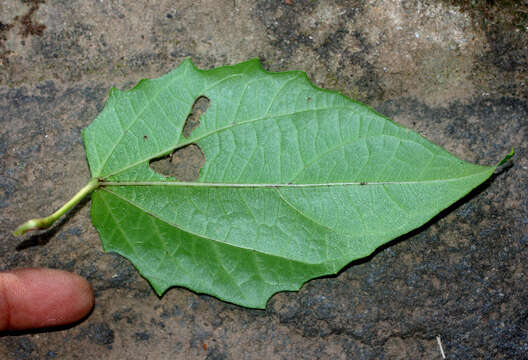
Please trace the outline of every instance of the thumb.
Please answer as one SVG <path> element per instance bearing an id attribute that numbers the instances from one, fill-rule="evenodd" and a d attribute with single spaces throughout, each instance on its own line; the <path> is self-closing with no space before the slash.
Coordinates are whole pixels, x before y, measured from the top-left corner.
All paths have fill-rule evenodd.
<path id="1" fill-rule="evenodd" d="M 80 276 L 60 270 L 39 268 L 37 269 L 23 269 L 0 273 L 0 331 L 13 330 L 20 330 L 63 325 L 77 321 L 86 315 L 91 309 L 94 303 L 93 292 L 88 282 Z"/>

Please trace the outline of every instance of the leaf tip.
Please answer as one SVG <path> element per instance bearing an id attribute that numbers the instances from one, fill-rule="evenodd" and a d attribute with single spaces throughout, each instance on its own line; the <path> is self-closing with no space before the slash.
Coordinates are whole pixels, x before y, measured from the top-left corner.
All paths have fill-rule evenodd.
<path id="1" fill-rule="evenodd" d="M 512 148 L 510 152 L 497 164 L 497 167 L 502 165 L 508 162 L 513 157 L 515 153 L 514 148 Z"/>

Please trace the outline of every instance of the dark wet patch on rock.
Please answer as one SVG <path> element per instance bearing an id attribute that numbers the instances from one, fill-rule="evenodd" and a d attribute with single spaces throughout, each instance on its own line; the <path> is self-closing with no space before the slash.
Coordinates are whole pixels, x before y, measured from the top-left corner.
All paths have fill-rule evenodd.
<path id="1" fill-rule="evenodd" d="M 315 5 L 315 2 L 301 1 L 297 1 L 289 6 L 282 1 L 274 0 L 276 1 L 268 1 L 258 2 L 256 8 L 256 15 L 263 23 L 269 35 L 272 37 L 271 44 L 278 48 L 286 54 L 290 55 L 301 45 L 310 45 L 312 42 L 308 35 L 299 32 L 298 16 L 301 14 L 308 14 Z"/>
<path id="2" fill-rule="evenodd" d="M 81 330 L 79 337 L 86 337 L 92 343 L 99 345 L 105 345 L 110 348 L 114 342 L 115 338 L 114 330 L 113 330 L 105 323 L 92 323 L 86 327 Z"/>
<path id="3" fill-rule="evenodd" d="M 150 340 L 151 336 L 148 332 L 136 332 L 135 335 L 135 340 L 138 341 L 146 341 Z"/>
<path id="4" fill-rule="evenodd" d="M 18 338 L 13 337 L 6 340 L 9 348 L 9 353 L 5 354 L 7 360 L 8 358 L 24 360 L 37 359 L 35 346 L 33 342 L 29 338 L 25 337 L 16 337 Z"/>
<path id="5" fill-rule="evenodd" d="M 507 72 L 518 71 L 525 74 L 528 70 L 528 56 L 526 48 L 528 45 L 527 33 L 518 31 L 503 29 L 494 26 L 488 33 L 488 41 L 491 48 L 488 53 L 483 56 L 483 60 L 492 63 L 500 69 Z"/>

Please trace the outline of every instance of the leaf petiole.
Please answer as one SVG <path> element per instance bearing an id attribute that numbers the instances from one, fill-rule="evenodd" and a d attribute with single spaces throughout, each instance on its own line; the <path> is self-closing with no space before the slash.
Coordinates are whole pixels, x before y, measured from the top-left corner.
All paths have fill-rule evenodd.
<path id="1" fill-rule="evenodd" d="M 19 226 L 13 233 L 14 235 L 19 236 L 24 234 L 29 231 L 41 229 L 45 229 L 51 226 L 52 224 L 94 190 L 100 186 L 99 179 L 94 178 L 85 186 L 71 199 L 60 208 L 48 217 L 32 219 Z"/>

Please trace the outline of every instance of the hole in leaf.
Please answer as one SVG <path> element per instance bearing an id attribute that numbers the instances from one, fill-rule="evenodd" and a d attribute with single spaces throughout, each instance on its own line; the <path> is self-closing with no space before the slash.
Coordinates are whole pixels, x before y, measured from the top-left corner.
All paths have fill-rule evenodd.
<path id="1" fill-rule="evenodd" d="M 172 153 L 162 158 L 157 159 L 150 161 L 150 167 L 155 171 L 165 176 L 171 176 L 180 181 L 190 182 L 195 181 L 199 177 L 201 169 L 205 163 L 205 157 L 200 147 L 196 144 L 191 144 L 176 150 Z"/>
<path id="2" fill-rule="evenodd" d="M 185 138 L 189 138 L 192 132 L 200 123 L 200 119 L 201 115 L 205 113 L 209 106 L 210 100 L 204 96 L 199 96 L 195 101 L 192 107 L 191 111 L 186 120 L 184 124 L 183 130 L 183 134 Z"/>
<path id="3" fill-rule="evenodd" d="M 149 165 L 152 169 L 160 174 L 173 177 L 180 181 L 192 182 L 198 179 L 201 169 L 205 163 L 205 157 L 200 147 L 196 144 L 190 144 L 190 145 L 177 149 L 167 156 L 152 160 Z M 185 138 L 189 138 L 193 130 L 200 125 L 200 116 L 205 113 L 209 106 L 210 100 L 204 96 L 200 96 L 195 100 L 190 113 L 186 119 L 182 131 Z M 147 140 L 146 135 L 143 140 Z"/>

